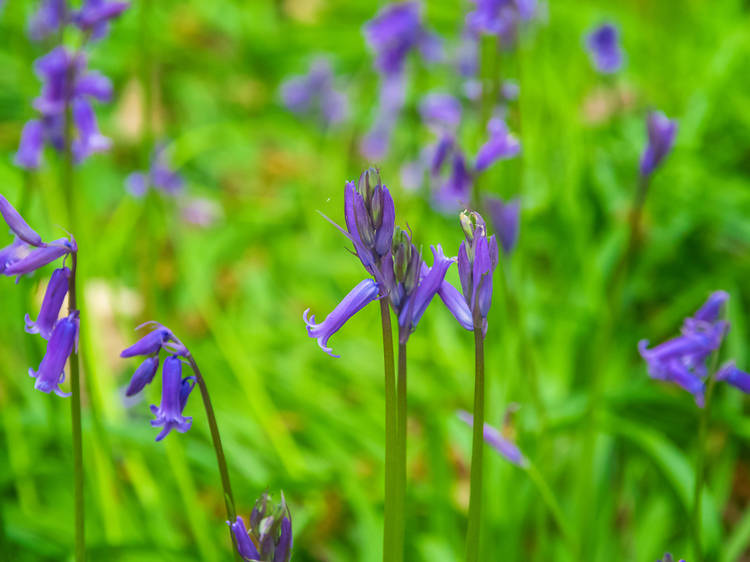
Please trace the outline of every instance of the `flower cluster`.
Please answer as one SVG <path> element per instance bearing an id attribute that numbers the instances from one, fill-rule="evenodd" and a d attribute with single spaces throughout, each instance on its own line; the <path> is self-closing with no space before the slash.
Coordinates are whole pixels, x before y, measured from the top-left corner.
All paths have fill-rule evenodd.
<path id="1" fill-rule="evenodd" d="M 181 175 L 170 167 L 166 155 L 166 144 L 161 143 L 156 146 L 152 152 L 148 171 L 136 171 L 128 175 L 125 181 L 126 188 L 134 197 L 143 197 L 152 186 L 165 194 L 174 196 L 182 192 L 184 185 L 184 181 Z"/>
<path id="2" fill-rule="evenodd" d="M 686 318 L 682 327 L 681 334 L 648 350 L 648 340 L 641 340 L 638 344 L 639 351 L 647 364 L 649 375 L 653 378 L 675 383 L 692 394 L 699 407 L 703 407 L 705 402 L 705 381 L 709 375 L 708 358 L 717 351 L 729 329 L 729 323 L 722 319 L 724 309 L 729 297 L 728 292 L 716 291 L 711 295 L 703 306 L 691 317 Z M 720 367 L 716 374 L 716 380 L 724 381 L 746 393 L 750 393 L 750 375 L 738 369 L 733 361 L 729 361 Z"/>
<path id="3" fill-rule="evenodd" d="M 28 314 L 25 317 L 25 331 L 30 334 L 38 334 L 48 342 L 46 352 L 37 370 L 29 369 L 29 375 L 36 379 L 35 388 L 46 393 L 53 391 L 60 396 L 70 396 L 59 388 L 59 384 L 64 381 L 65 375 L 64 371 L 67 360 L 77 345 L 79 325 L 79 312 L 71 309 L 67 317 L 59 318 L 62 305 L 69 290 L 72 271 L 64 265 L 66 256 L 77 253 L 77 246 L 74 238 L 64 238 L 48 243 L 43 242 L 41 236 L 33 230 L 4 196 L 0 195 L 0 213 L 15 236 L 14 242 L 0 251 L 0 272 L 7 276 L 19 276 L 31 273 L 63 257 L 63 265 L 54 271 L 48 283 L 38 317 L 34 322 Z"/>
<path id="4" fill-rule="evenodd" d="M 307 74 L 290 78 L 283 83 L 281 89 L 281 97 L 284 105 L 292 112 L 299 115 L 310 115 L 317 119 L 325 127 L 337 124 L 345 120 L 349 114 L 348 102 L 344 93 L 336 89 L 334 85 L 334 78 L 330 63 L 325 58 L 317 58 L 311 64 Z"/>
<path id="5" fill-rule="evenodd" d="M 182 359 L 191 357 L 189 351 L 168 328 L 156 322 L 148 322 L 136 329 L 152 324 L 155 328 L 134 344 L 121 352 L 120 356 L 124 358 L 139 356 L 147 356 L 133 375 L 126 390 L 126 396 L 132 396 L 140 392 L 144 387 L 152 382 L 159 367 L 159 352 L 164 349 L 169 355 L 164 361 L 162 372 L 162 401 L 160 406 L 152 405 L 150 410 L 155 417 L 151 422 L 152 427 L 163 427 L 155 441 L 161 441 L 173 428 L 182 433 L 191 428 L 192 418 L 182 415 L 188 398 L 196 383 L 196 376 L 182 376 Z"/>
<path id="6" fill-rule="evenodd" d="M 585 44 L 594 65 L 597 71 L 603 74 L 611 74 L 615 73 L 621 69 L 624 57 L 619 42 L 619 33 L 617 27 L 610 23 L 606 23 L 596 28 L 587 35 L 585 39 Z"/>
<path id="7" fill-rule="evenodd" d="M 293 542 L 291 516 L 282 492 L 281 501 L 278 505 L 272 505 L 270 495 L 266 491 L 256 502 L 249 519 L 249 531 L 242 517 L 238 516 L 234 522 L 227 521 L 233 535 L 238 552 L 246 562 L 290 562 Z"/>
<path id="8" fill-rule="evenodd" d="M 32 119 L 25 124 L 15 159 L 16 165 L 29 169 L 39 168 L 43 148 L 46 143 L 59 151 L 64 150 L 67 142 L 66 123 L 70 112 L 73 123 L 70 149 L 75 162 L 79 163 L 93 153 L 104 151 L 110 147 L 110 141 L 100 133 L 91 101 L 108 102 L 112 96 L 111 81 L 101 74 L 87 69 L 87 56 L 81 51 L 72 51 L 63 46 L 58 46 L 35 62 L 34 69 L 43 83 L 41 94 L 32 104 L 39 114 L 38 118 Z M 64 0 L 44 0 L 30 23 L 31 38 L 40 39 L 57 32 L 67 25 L 72 25 L 83 31 L 85 39 L 99 39 L 105 36 L 111 19 L 121 14 L 129 5 L 124 2 L 108 2 L 104 0 L 86 0 L 79 10 L 71 10 Z"/>

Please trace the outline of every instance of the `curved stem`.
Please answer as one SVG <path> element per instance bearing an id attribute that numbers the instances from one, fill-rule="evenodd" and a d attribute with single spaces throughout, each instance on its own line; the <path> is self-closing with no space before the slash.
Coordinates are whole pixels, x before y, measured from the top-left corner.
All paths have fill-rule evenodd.
<path id="1" fill-rule="evenodd" d="M 399 343 L 398 354 L 398 373 L 396 397 L 397 401 L 397 452 L 394 471 L 396 486 L 396 503 L 394 508 L 396 513 L 395 530 L 395 548 L 393 562 L 401 562 L 404 557 L 405 515 L 406 471 L 406 437 L 407 415 L 406 395 L 407 383 L 407 364 L 406 343 Z"/>
<path id="2" fill-rule="evenodd" d="M 390 313 L 388 300 L 384 298 L 380 300 L 384 363 L 385 423 L 385 496 L 384 516 L 383 561 L 387 562 L 394 559 L 396 545 L 394 532 L 397 515 L 394 508 L 396 499 L 395 476 L 396 444 L 397 440 L 396 429 L 397 424 L 396 397 L 396 385 L 394 367 L 393 338 Z"/>
<path id="3" fill-rule="evenodd" d="M 81 411 L 80 376 L 80 366 L 77 345 L 70 356 L 71 402 L 72 438 L 74 467 L 75 529 L 75 562 L 83 562 L 85 558 L 85 537 L 83 459 L 82 450 Z M 71 255 L 72 262 L 68 301 L 68 309 L 69 315 L 77 310 L 76 278 L 77 268 L 77 251 Z"/>
<path id="4" fill-rule="evenodd" d="M 200 389 L 201 394 L 208 421 L 213 444 L 216 454 L 218 466 L 221 478 L 228 519 L 233 522 L 236 518 L 236 513 L 229 475 L 219 431 L 207 386 L 198 366 L 192 355 L 188 355 L 188 360 L 195 374 L 197 383 Z"/>
<path id="5" fill-rule="evenodd" d="M 474 323 L 475 351 L 475 384 L 473 418 L 473 433 L 470 490 L 469 517 L 466 539 L 466 562 L 476 562 L 479 558 L 483 476 L 483 456 L 484 444 L 483 439 L 484 417 L 484 392 L 485 388 L 484 365 L 484 338 L 481 320 Z"/>
<path id="6" fill-rule="evenodd" d="M 553 492 L 535 465 L 530 463 L 525 469 L 528 475 L 537 488 L 543 500 L 565 540 L 575 555 L 574 544 L 567 525 L 565 522 L 565 517 Z"/>

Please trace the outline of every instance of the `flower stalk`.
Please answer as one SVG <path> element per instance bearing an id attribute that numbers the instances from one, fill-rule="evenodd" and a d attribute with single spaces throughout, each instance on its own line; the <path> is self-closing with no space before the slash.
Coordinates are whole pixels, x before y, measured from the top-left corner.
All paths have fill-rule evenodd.
<path id="1" fill-rule="evenodd" d="M 397 447 L 397 453 L 395 465 L 395 480 L 396 484 L 395 505 L 396 516 L 395 531 L 395 537 L 394 562 L 402 562 L 404 558 L 405 514 L 406 472 L 406 438 L 407 416 L 407 356 L 406 343 L 399 343 L 398 354 L 398 372 L 396 398 L 397 402 L 397 433 L 396 437 Z"/>
<path id="2" fill-rule="evenodd" d="M 483 475 L 483 436 L 485 401 L 484 352 L 484 335 L 482 327 L 482 319 L 475 316 L 474 336 L 475 342 L 475 384 L 473 414 L 474 421 L 473 426 L 472 454 L 471 467 L 469 515 L 466 539 L 466 562 L 475 562 L 479 560 Z"/>
<path id="3" fill-rule="evenodd" d="M 385 490 L 383 558 L 384 562 L 395 559 L 396 553 L 395 520 L 397 516 L 395 509 L 396 493 L 395 482 L 396 438 L 397 417 L 396 404 L 396 381 L 394 369 L 393 339 L 389 305 L 387 299 L 381 299 L 380 304 L 383 341 L 384 366 L 385 418 Z"/>

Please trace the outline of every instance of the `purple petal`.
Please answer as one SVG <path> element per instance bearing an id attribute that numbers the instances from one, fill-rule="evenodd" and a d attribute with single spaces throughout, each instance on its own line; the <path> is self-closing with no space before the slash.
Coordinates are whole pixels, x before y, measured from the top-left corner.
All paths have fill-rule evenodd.
<path id="1" fill-rule="evenodd" d="M 162 349 L 165 344 L 170 341 L 176 341 L 170 330 L 160 325 L 158 328 L 145 335 L 141 339 L 131 346 L 127 348 L 120 353 L 120 357 L 125 358 L 142 355 L 149 355 L 157 352 Z"/>
<path id="2" fill-rule="evenodd" d="M 227 521 L 227 523 L 230 527 L 234 538 L 238 553 L 246 560 L 260 560 L 260 554 L 250 538 L 244 522 L 240 516 L 237 516 L 236 520 L 234 523 Z"/>
<path id="3" fill-rule="evenodd" d="M 66 239 L 60 239 L 50 243 L 44 247 L 37 248 L 32 251 L 25 257 L 8 265 L 3 273 L 8 276 L 28 274 L 54 261 L 60 257 L 76 250 L 73 243 Z"/>
<path id="4" fill-rule="evenodd" d="M 39 234 L 29 227 L 29 226 L 20 214 L 7 200 L 4 196 L 0 195 L 0 213 L 10 228 L 18 238 L 30 245 L 43 248 L 44 244 Z"/>
<path id="5" fill-rule="evenodd" d="M 647 117 L 648 142 L 640 161 L 640 172 L 642 176 L 650 176 L 672 149 L 677 130 L 677 125 L 676 121 L 671 120 L 665 116 L 662 112 L 656 111 L 651 111 Z"/>
<path id="6" fill-rule="evenodd" d="M 57 323 L 60 311 L 69 287 L 69 281 L 71 274 L 71 269 L 64 267 L 55 270 L 52 275 L 46 289 L 38 318 L 34 323 L 27 314 L 25 318 L 25 332 L 32 334 L 40 334 L 45 340 L 49 340 L 55 325 Z"/>
<path id="7" fill-rule="evenodd" d="M 30 120 L 25 125 L 22 132 L 19 147 L 14 159 L 14 163 L 20 167 L 28 169 L 37 169 L 39 166 L 43 147 L 44 137 L 44 128 L 42 124 L 39 120 Z"/>
<path id="8" fill-rule="evenodd" d="M 179 358 L 173 355 L 165 359 L 162 371 L 162 400 L 159 407 L 152 405 L 151 410 L 155 417 L 151 422 L 151 426 L 163 428 L 156 438 L 158 442 L 168 435 L 171 430 L 175 428 L 178 432 L 185 433 L 191 426 L 193 418 L 182 416 L 182 410 L 184 406 L 181 399 L 183 395 L 182 364 Z"/>
<path id="9" fill-rule="evenodd" d="M 506 203 L 501 198 L 488 196 L 485 201 L 491 223 L 499 238 L 504 254 L 509 254 L 513 252 L 517 243 L 520 229 L 520 212 L 521 206 L 519 197 L 512 198 Z"/>
<path id="10" fill-rule="evenodd" d="M 98 72 L 94 71 L 85 74 L 76 80 L 74 91 L 74 95 L 81 96 L 91 96 L 101 102 L 109 102 L 112 98 L 113 87 L 110 79 Z"/>
<path id="11" fill-rule="evenodd" d="M 739 389 L 744 393 L 750 394 L 750 373 L 745 372 L 736 367 L 734 361 L 729 361 L 722 366 L 718 371 L 715 378 L 720 381 L 724 381 L 733 386 Z"/>
<path id="12" fill-rule="evenodd" d="M 140 392 L 147 384 L 151 383 L 158 369 L 159 363 L 159 358 L 156 356 L 146 358 L 136 370 L 131 379 L 125 393 L 128 397 L 132 396 Z"/>
<path id="13" fill-rule="evenodd" d="M 63 392 L 59 387 L 64 378 L 64 368 L 68 358 L 71 354 L 77 338 L 78 328 L 78 322 L 77 311 L 69 316 L 60 320 L 56 325 L 49 340 L 46 352 L 36 372 L 29 368 L 29 376 L 36 378 L 35 389 L 48 393 L 53 391 L 60 396 L 71 396 Z"/>
<path id="14" fill-rule="evenodd" d="M 500 118 L 492 118 L 488 124 L 488 129 L 490 133 L 490 139 L 478 150 L 475 166 L 477 172 L 483 171 L 499 159 L 505 159 L 515 157 L 520 151 L 520 144 L 516 138 L 509 133 L 505 124 Z"/>
<path id="15" fill-rule="evenodd" d="M 470 331 L 474 330 L 472 314 L 464 297 L 455 287 L 445 280 L 441 284 L 438 294 L 441 299 L 451 313 L 463 328 Z"/>
<path id="16" fill-rule="evenodd" d="M 517 446 L 502 436 L 499 431 L 486 422 L 483 427 L 483 437 L 486 442 L 511 463 L 524 468 L 528 464 Z M 473 416 L 465 411 L 461 410 L 456 413 L 461 420 L 471 427 L 473 427 Z"/>

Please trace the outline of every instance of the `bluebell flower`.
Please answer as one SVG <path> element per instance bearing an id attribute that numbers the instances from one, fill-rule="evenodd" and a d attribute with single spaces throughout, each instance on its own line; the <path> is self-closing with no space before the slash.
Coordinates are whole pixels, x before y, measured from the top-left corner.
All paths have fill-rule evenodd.
<path id="1" fill-rule="evenodd" d="M 11 244 L 1 249 L 0 250 L 0 274 L 4 274 L 4 273 L 8 266 L 22 258 L 29 250 L 28 245 L 24 242 L 17 238 Z"/>
<path id="2" fill-rule="evenodd" d="M 46 244 L 32 250 L 25 256 L 6 265 L 3 274 L 7 276 L 22 275 L 31 273 L 63 256 L 77 251 L 77 246 L 74 239 L 70 239 L 62 238 Z"/>
<path id="3" fill-rule="evenodd" d="M 156 418 L 150 422 L 153 427 L 162 427 L 161 432 L 156 436 L 156 441 L 160 441 L 169 434 L 172 429 L 176 429 L 179 433 L 185 433 L 192 426 L 192 417 L 183 416 L 182 412 L 187 402 L 187 398 L 195 383 L 195 377 L 182 377 L 182 362 L 178 356 L 172 355 L 165 360 L 162 371 L 162 400 L 160 406 L 151 405 L 151 411 Z"/>
<path id="4" fill-rule="evenodd" d="M 176 337 L 170 329 L 157 322 L 151 321 L 138 326 L 136 330 L 140 329 L 147 325 L 152 325 L 156 328 L 145 335 L 134 344 L 121 352 L 119 357 L 126 358 L 142 355 L 149 355 L 157 353 L 162 350 L 181 356 L 188 356 L 189 353 L 185 347 Z"/>
<path id="5" fill-rule="evenodd" d="M 465 211 L 461 213 L 461 224 L 466 238 L 460 245 L 458 255 L 458 270 L 462 289 L 463 299 L 458 298 L 458 291 L 446 281 L 442 282 L 439 293 L 440 297 L 460 324 L 467 330 L 474 330 L 478 321 L 485 335 L 487 328 L 487 317 L 490 307 L 493 289 L 493 274 L 499 260 L 497 243 L 494 235 L 487 237 L 485 222 L 478 213 Z"/>
<path id="6" fill-rule="evenodd" d="M 54 271 L 47 286 L 41 307 L 39 315 L 36 321 L 32 321 L 27 313 L 25 317 L 25 328 L 27 333 L 34 334 L 40 334 L 45 340 L 49 340 L 58 318 L 62 306 L 69 289 L 69 283 L 71 274 L 71 270 L 65 266 Z"/>
<path id="7" fill-rule="evenodd" d="M 471 0 L 476 8 L 466 16 L 466 26 L 469 31 L 476 34 L 487 34 L 497 36 L 504 45 L 512 46 L 517 41 L 518 31 L 521 24 L 531 20 L 537 14 L 537 0 Z"/>
<path id="8" fill-rule="evenodd" d="M 0 195 L 0 213 L 13 233 L 21 240 L 27 244 L 38 247 L 44 246 L 40 235 L 33 230 L 29 226 L 20 214 L 7 200 L 4 196 Z"/>
<path id="9" fill-rule="evenodd" d="M 335 333 L 355 314 L 365 306 L 378 298 L 380 290 L 377 283 L 371 279 L 365 279 L 355 286 L 341 301 L 326 318 L 323 322 L 316 324 L 314 315 L 308 316 L 310 309 L 304 310 L 303 319 L 307 327 L 308 336 L 316 339 L 321 349 L 333 357 L 340 357 L 332 353 L 332 349 L 328 345 L 329 338 Z"/>
<path id="10" fill-rule="evenodd" d="M 607 74 L 611 74 L 617 72 L 622 67 L 623 61 L 623 55 L 619 43 L 619 35 L 617 27 L 610 23 L 606 23 L 597 27 L 587 35 L 585 40 L 586 46 L 595 67 L 600 73 Z"/>
<path id="11" fill-rule="evenodd" d="M 717 372 L 716 377 L 717 381 L 724 381 L 742 391 L 743 393 L 750 394 L 750 373 L 743 371 L 738 368 L 733 360 L 730 360 L 722 365 Z"/>
<path id="12" fill-rule="evenodd" d="M 68 14 L 66 0 L 42 0 L 37 10 L 29 21 L 28 30 L 29 35 L 33 41 L 40 41 L 51 35 L 58 33 L 60 29 L 67 22 Z"/>
<path id="13" fill-rule="evenodd" d="M 646 362 L 649 375 L 653 378 L 675 383 L 692 394 L 698 406 L 703 408 L 705 399 L 705 379 L 708 375 L 707 361 L 711 354 L 718 350 L 729 328 L 728 323 L 721 319 L 721 313 L 729 297 L 726 292 L 718 291 L 712 294 L 704 305 L 695 314 L 684 321 L 682 328 L 682 334 L 648 350 L 648 340 L 641 340 L 638 344 L 639 352 Z"/>
<path id="14" fill-rule="evenodd" d="M 443 182 L 441 186 L 435 193 L 434 199 L 438 208 L 444 211 L 451 212 L 457 208 L 468 206 L 471 196 L 471 191 L 474 179 L 474 175 L 467 162 L 462 151 L 458 148 L 453 149 L 451 168 L 448 176 Z M 433 162 L 433 167 L 438 163 Z"/>
<path id="15" fill-rule="evenodd" d="M 647 122 L 648 142 L 640 160 L 640 172 L 641 176 L 646 177 L 651 175 L 670 152 L 673 146 L 677 130 L 677 122 L 668 118 L 662 112 L 656 111 L 650 111 L 647 117 Z"/>
<path id="16" fill-rule="evenodd" d="M 502 436 L 502 434 L 488 423 L 484 423 L 483 430 L 483 437 L 485 442 L 493 448 L 508 461 L 520 467 L 526 467 L 528 463 L 517 446 L 511 441 Z M 457 415 L 461 420 L 471 427 L 473 427 L 473 415 L 463 410 L 459 410 Z"/>
<path id="17" fill-rule="evenodd" d="M 46 352 L 36 372 L 31 367 L 28 372 L 31 377 L 36 378 L 35 389 L 48 393 L 53 391 L 58 395 L 64 397 L 70 396 L 70 393 L 65 393 L 60 389 L 59 384 L 64 381 L 65 375 L 64 371 L 65 365 L 75 346 L 77 348 L 79 322 L 78 312 L 75 311 L 68 316 L 58 321 L 50 337 Z"/>
<path id="18" fill-rule="evenodd" d="M 159 367 L 159 360 L 158 356 L 151 356 L 146 358 L 136 370 L 132 377 L 126 390 L 125 395 L 129 397 L 138 394 L 147 385 L 152 382 Z"/>
<path id="19" fill-rule="evenodd" d="M 89 38 L 93 40 L 97 40 L 101 39 L 107 35 L 109 30 L 109 21 L 114 18 L 122 14 L 129 6 L 129 2 L 102 0 L 84 0 L 80 9 L 73 14 L 73 21 L 76 26 L 83 31 L 89 33 Z"/>
<path id="20" fill-rule="evenodd" d="M 311 63 L 308 73 L 302 76 L 292 77 L 284 81 L 281 87 L 281 97 L 285 106 L 294 113 L 301 115 L 310 114 L 319 119 L 324 126 L 336 125 L 346 119 L 348 115 L 348 101 L 345 95 L 334 87 L 334 76 L 329 62 L 323 58 L 317 58 Z"/>
<path id="21" fill-rule="evenodd" d="M 446 131 L 453 131 L 458 127 L 461 117 L 461 105 L 459 100 L 450 94 L 438 93 L 431 93 L 424 96 L 419 105 L 419 112 L 424 123 L 429 127 L 439 133 Z"/>
<path id="22" fill-rule="evenodd" d="M 520 143 L 514 136 L 510 134 L 505 123 L 502 119 L 495 117 L 488 122 L 487 128 L 490 134 L 490 137 L 485 144 L 480 147 L 476 157 L 475 168 L 477 172 L 481 172 L 500 159 L 505 159 L 514 157 L 521 151 Z"/>
<path id="23" fill-rule="evenodd" d="M 515 248 L 518 240 L 520 228 L 520 212 L 521 208 L 520 201 L 518 197 L 513 198 L 505 202 L 501 198 L 493 196 L 486 196 L 485 203 L 491 223 L 499 239 L 504 254 L 510 255 Z"/>
<path id="24" fill-rule="evenodd" d="M 178 195 L 183 189 L 184 185 L 184 181 L 181 175 L 172 169 L 167 160 L 166 153 L 166 143 L 161 143 L 156 146 L 152 152 L 148 171 L 140 171 L 134 172 L 128 175 L 125 181 L 127 190 L 135 197 L 144 197 L 151 186 L 159 190 L 168 195 Z"/>
<path id="25" fill-rule="evenodd" d="M 247 529 L 242 517 L 238 516 L 234 522 L 226 521 L 232 532 L 237 550 L 245 562 L 289 562 L 293 545 L 291 515 L 282 492 L 281 501 L 278 505 L 271 505 L 269 496 L 266 491 L 257 501 L 251 513 L 249 522 L 250 530 Z"/>

